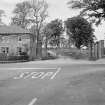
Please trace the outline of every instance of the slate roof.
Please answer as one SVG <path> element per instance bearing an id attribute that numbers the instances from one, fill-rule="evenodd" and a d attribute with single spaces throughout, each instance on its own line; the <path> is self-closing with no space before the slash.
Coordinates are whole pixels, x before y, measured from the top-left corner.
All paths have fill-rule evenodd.
<path id="1" fill-rule="evenodd" d="M 31 34 L 29 31 L 18 26 L 13 25 L 11 26 L 0 26 L 0 35 L 10 35 L 13 34 L 11 35 L 16 34 Z"/>

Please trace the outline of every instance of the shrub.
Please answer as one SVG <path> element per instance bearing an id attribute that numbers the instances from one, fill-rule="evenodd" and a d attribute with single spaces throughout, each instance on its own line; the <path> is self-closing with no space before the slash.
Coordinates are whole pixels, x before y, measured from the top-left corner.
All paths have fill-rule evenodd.
<path id="1" fill-rule="evenodd" d="M 19 56 L 8 56 L 8 60 L 12 61 L 19 60 L 28 60 L 29 56 L 28 58 L 28 55 L 21 55 Z"/>
<path id="2" fill-rule="evenodd" d="M 7 60 L 7 55 L 4 53 L 0 53 L 0 61 L 4 61 Z"/>
<path id="3" fill-rule="evenodd" d="M 27 60 L 29 59 L 29 57 L 27 53 L 25 52 L 21 52 L 20 55 L 20 59 Z"/>
<path id="4" fill-rule="evenodd" d="M 42 60 L 46 60 L 55 59 L 58 57 L 51 54 L 50 54 L 48 51 L 47 56 L 46 55 L 42 57 Z"/>

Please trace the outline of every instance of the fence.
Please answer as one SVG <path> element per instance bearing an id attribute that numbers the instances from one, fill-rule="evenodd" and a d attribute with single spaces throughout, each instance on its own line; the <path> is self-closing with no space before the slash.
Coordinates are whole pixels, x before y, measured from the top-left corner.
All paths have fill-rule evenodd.
<path id="1" fill-rule="evenodd" d="M 24 62 L 29 60 L 28 57 L 29 59 L 28 55 L 15 56 L 7 56 L 7 54 L 1 53 L 0 54 L 0 63 L 7 63 L 11 62 L 9 63 L 16 62 Z"/>

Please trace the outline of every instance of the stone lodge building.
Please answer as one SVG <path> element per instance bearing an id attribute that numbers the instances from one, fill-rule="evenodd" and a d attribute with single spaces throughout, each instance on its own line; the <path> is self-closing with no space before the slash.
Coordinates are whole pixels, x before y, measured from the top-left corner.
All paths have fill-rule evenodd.
<path id="1" fill-rule="evenodd" d="M 30 52 L 30 32 L 27 30 L 21 28 L 17 26 L 13 26 L 15 25 L 11 26 L 0 26 L 0 53 L 4 53 L 8 56 L 12 56 L 12 55 L 16 56 L 20 54 L 22 52 L 26 52 L 29 56 Z"/>

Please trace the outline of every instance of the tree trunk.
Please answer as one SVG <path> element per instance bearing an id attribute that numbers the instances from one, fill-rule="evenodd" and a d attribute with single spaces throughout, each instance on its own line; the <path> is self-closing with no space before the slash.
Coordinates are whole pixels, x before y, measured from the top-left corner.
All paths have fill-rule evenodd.
<path id="1" fill-rule="evenodd" d="M 45 46 L 46 58 L 48 56 L 47 51 L 48 50 L 47 46 L 48 40 L 47 39 L 47 35 L 46 37 Z"/>
<path id="2" fill-rule="evenodd" d="M 41 59 L 42 57 L 42 43 L 39 39 L 37 42 L 36 53 L 36 57 L 37 59 Z"/>
<path id="3" fill-rule="evenodd" d="M 30 42 L 30 58 L 28 59 L 33 60 L 36 58 L 36 41 L 34 37 L 32 36 L 31 35 Z"/>
<path id="4" fill-rule="evenodd" d="M 93 58 L 92 47 L 92 43 L 90 41 L 89 46 L 89 59 L 92 59 Z"/>
<path id="5" fill-rule="evenodd" d="M 68 40 L 69 44 L 69 49 L 71 46 L 71 37 L 69 35 L 69 42 Z"/>
<path id="6" fill-rule="evenodd" d="M 39 30 L 37 30 L 37 40 L 36 53 L 36 57 L 37 59 L 41 59 L 42 57 L 42 44 L 41 35 L 39 34 Z"/>

